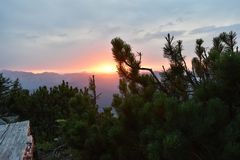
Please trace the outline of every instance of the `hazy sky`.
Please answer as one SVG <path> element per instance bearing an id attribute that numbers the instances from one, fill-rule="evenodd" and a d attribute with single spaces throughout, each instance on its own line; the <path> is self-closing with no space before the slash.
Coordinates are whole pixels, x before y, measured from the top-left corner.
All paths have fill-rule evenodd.
<path id="1" fill-rule="evenodd" d="M 111 47 L 110 40 L 117 36 L 130 43 L 134 51 L 141 51 L 143 54 L 143 65 L 159 70 L 162 65 L 167 63 L 162 54 L 162 50 L 164 43 L 164 36 L 169 32 L 175 35 L 176 39 L 183 39 L 184 53 L 188 60 L 194 55 L 194 51 L 195 39 L 202 38 L 206 41 L 205 46 L 211 46 L 211 40 L 213 36 L 217 36 L 220 32 L 232 30 L 240 34 L 240 0 L 84 0 L 0 0 L 0 69 L 6 69 L 32 71 L 44 71 L 69 72 L 88 71 L 94 68 L 106 65 L 115 65 L 111 53 Z"/>

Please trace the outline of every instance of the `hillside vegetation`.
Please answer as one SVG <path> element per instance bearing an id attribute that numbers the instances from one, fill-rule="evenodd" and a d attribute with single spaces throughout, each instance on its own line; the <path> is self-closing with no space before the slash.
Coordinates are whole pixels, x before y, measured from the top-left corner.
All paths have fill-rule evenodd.
<path id="1" fill-rule="evenodd" d="M 211 49 L 206 50 L 203 39 L 196 39 L 195 56 L 192 60 L 192 68 L 188 68 L 183 53 L 182 41 L 175 41 L 173 36 L 169 34 L 165 37 L 166 41 L 163 51 L 164 55 L 169 61 L 170 67 L 166 68 L 162 66 L 163 70 L 159 76 L 150 68 L 146 68 L 141 64 L 142 58 L 142 53 L 133 53 L 130 45 L 120 38 L 115 38 L 111 41 L 113 57 L 117 65 L 119 77 L 119 94 L 114 94 L 111 106 L 105 107 L 103 112 L 98 112 L 97 98 L 102 98 L 96 91 L 96 83 L 94 77 L 90 77 L 89 86 L 82 89 L 74 88 L 64 81 L 60 85 L 49 88 L 43 86 L 30 94 L 28 90 L 22 89 L 21 85 L 18 80 L 12 82 L 0 74 L 0 112 L 1 116 L 19 115 L 21 120 L 26 119 L 30 120 L 33 134 L 35 138 L 38 153 L 48 153 L 46 159 L 106 160 L 230 160 L 240 159 L 240 57 L 236 43 L 236 33 L 232 32 L 227 33 L 223 32 L 218 37 L 214 37 Z"/>

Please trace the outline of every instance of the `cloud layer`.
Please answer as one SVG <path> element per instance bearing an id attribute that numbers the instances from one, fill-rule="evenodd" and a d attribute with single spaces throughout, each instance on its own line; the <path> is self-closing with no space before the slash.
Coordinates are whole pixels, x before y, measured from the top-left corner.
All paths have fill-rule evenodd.
<path id="1" fill-rule="evenodd" d="M 164 36 L 169 32 L 174 35 L 178 39 L 182 39 L 184 42 L 186 56 L 193 57 L 194 42 L 196 38 L 204 38 L 207 42 L 211 42 L 211 37 L 216 35 L 223 31 L 234 31 L 240 34 L 240 21 L 238 17 L 240 11 L 238 8 L 240 1 L 236 0 L 227 1 L 219 0 L 210 1 L 206 0 L 199 1 L 195 0 L 168 0 L 106 0 L 50 0 L 33 1 L 31 0 L 10 0 L 0 2 L 0 69 L 31 70 L 54 70 L 60 72 L 68 72 L 86 70 L 97 63 L 114 63 L 111 54 L 111 47 L 110 43 L 111 39 L 117 36 L 122 38 L 131 44 L 135 51 L 142 51 L 144 55 L 144 64 L 151 65 L 154 69 L 161 65 L 164 61 L 161 52 L 164 42 Z"/>

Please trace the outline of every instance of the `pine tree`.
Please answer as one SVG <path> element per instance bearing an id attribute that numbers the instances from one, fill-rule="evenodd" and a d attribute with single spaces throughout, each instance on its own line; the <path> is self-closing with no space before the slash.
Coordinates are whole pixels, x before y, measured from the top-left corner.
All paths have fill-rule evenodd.
<path id="1" fill-rule="evenodd" d="M 3 114 L 8 112 L 7 105 L 7 101 L 9 94 L 10 89 L 12 85 L 12 83 L 9 78 L 5 78 L 2 73 L 1 75 L 0 73 L 0 114 Z"/>

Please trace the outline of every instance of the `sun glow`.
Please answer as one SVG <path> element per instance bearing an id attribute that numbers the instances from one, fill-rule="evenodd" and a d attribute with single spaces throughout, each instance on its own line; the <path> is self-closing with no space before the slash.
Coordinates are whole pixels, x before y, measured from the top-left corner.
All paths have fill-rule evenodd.
<path id="1" fill-rule="evenodd" d="M 99 65 L 98 67 L 94 68 L 91 70 L 92 72 L 105 73 L 115 73 L 117 70 L 115 66 L 113 65 L 107 64 L 105 65 Z"/>

